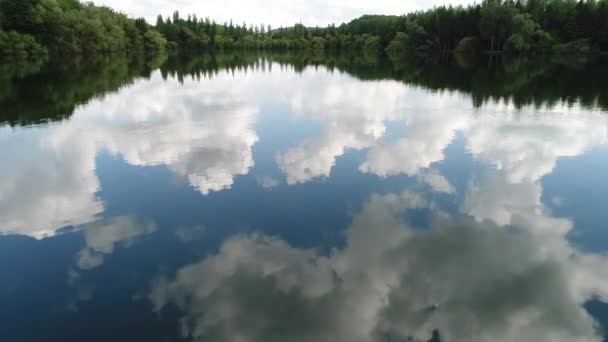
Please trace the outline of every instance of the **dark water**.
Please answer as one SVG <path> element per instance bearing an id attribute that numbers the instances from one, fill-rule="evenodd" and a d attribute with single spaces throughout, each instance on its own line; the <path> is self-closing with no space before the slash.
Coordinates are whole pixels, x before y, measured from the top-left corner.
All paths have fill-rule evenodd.
<path id="1" fill-rule="evenodd" d="M 155 57 L 127 56 L 0 64 L 0 341 L 370 341 L 602 341 L 608 322 L 608 78 L 607 62 L 503 60 L 438 64 L 392 63 L 370 56 L 220 54 L 216 55 Z"/>

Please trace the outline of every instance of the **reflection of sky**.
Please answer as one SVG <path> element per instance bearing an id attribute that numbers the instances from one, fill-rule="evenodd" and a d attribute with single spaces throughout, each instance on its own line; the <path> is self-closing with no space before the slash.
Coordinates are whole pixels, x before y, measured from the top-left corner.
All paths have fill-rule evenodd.
<path id="1" fill-rule="evenodd" d="M 481 164 L 490 165 L 501 172 L 506 187 L 523 189 L 524 184 L 539 186 L 539 180 L 552 172 L 559 158 L 577 156 L 606 141 L 606 119 L 601 113 L 556 106 L 550 112 L 531 109 L 516 111 L 507 105 L 489 104 L 481 111 L 473 109 L 467 97 L 457 93 L 428 94 L 425 90 L 393 81 L 361 82 L 343 74 L 309 69 L 298 75 L 292 70 L 275 68 L 273 75 L 253 72 L 234 76 L 223 73 L 199 83 L 189 79 L 182 85 L 174 80 L 162 81 L 158 76 L 80 108 L 70 121 L 35 129 L 3 129 L 1 138 L 17 148 L 3 151 L 8 167 L 3 168 L 0 186 L 3 190 L 1 231 L 43 237 L 64 226 L 84 224 L 93 220 L 103 211 L 104 203 L 96 195 L 100 190 L 96 173 L 96 155 L 103 150 L 119 156 L 132 166 L 163 165 L 204 195 L 230 189 L 238 176 L 248 175 L 256 178 L 259 185 L 267 190 L 286 183 L 292 186 L 331 176 L 338 160 L 351 151 L 358 151 L 360 160 L 354 166 L 359 172 L 384 178 L 401 175 L 412 177 L 436 192 L 454 194 L 454 186 L 448 181 L 449 169 L 443 175 L 435 168 L 446 158 L 445 151 L 459 133 L 464 134 L 467 149 Z M 256 162 L 253 152 L 255 144 L 261 145 L 255 154 L 261 165 L 250 173 Z M 542 189 L 522 196 L 540 199 Z M 264 134 L 262 143 L 257 129 Z M 487 191 L 496 192 L 491 184 Z"/>
<path id="2" fill-rule="evenodd" d="M 303 310 L 297 314 L 312 326 L 289 332 L 295 341 L 327 338 L 354 341 L 385 336 L 427 338 L 434 326 L 455 339 L 507 341 L 518 331 L 523 340 L 596 341 L 591 319 L 579 307 L 593 295 L 606 296 L 605 259 L 590 252 L 606 251 L 604 183 L 608 121 L 602 113 L 558 106 L 548 111 L 494 104 L 475 109 L 466 95 L 458 93 L 432 93 L 394 81 L 359 81 L 347 75 L 309 68 L 299 75 L 289 68 L 273 68 L 273 73 L 222 74 L 200 81 L 162 80 L 159 75 L 80 107 L 69 121 L 33 128 L 0 128 L 0 144 L 13 148 L 0 150 L 0 232 L 37 238 L 55 236 L 40 242 L 38 253 L 74 238 L 56 231 L 73 225 L 82 229 L 82 243 L 71 242 L 71 258 L 64 258 L 70 285 L 84 293 L 78 300 L 89 300 L 96 291 L 85 286 L 87 274 L 122 270 L 118 260 L 141 260 L 146 254 L 147 274 L 128 275 L 145 284 L 158 271 L 152 264 L 186 266 L 157 285 L 152 297 L 158 307 L 177 302 L 185 312 L 187 333 L 200 339 L 236 340 L 235 333 L 252 340 L 274 340 L 263 328 L 246 326 L 248 313 L 259 312 L 261 320 L 285 324 L 270 305 L 246 302 L 244 288 L 269 301 L 285 299 Z M 430 229 L 433 221 L 459 220 L 462 216 L 469 225 L 453 230 Z M 521 295 L 528 300 L 510 305 L 499 301 L 492 307 L 483 306 L 497 297 L 514 298 Z M 488 260 L 474 275 L 466 266 L 471 260 Z M 422 312 L 436 301 L 441 303 L 438 313 Z M 217 317 L 205 317 L 206 307 L 217 308 Z M 506 233 L 504 227 L 517 227 L 522 237 Z M 489 327 L 483 335 L 470 335 L 480 326 Z M 463 248 L 434 248 L 435 244 L 452 244 Z M 326 317 L 343 312 L 352 312 L 352 316 Z M 498 323 L 506 316 L 513 318 L 506 325 Z M 192 247 L 167 247 L 185 242 Z M 451 261 L 449 255 L 461 255 L 463 259 Z M 235 312 L 222 312 L 222 307 L 239 309 Z M 240 278 L 234 275 L 241 269 L 248 270 Z M 473 298 L 486 290 L 487 298 Z M 152 247 L 165 253 L 145 252 Z"/>
<path id="3" fill-rule="evenodd" d="M 175 79 L 164 83 L 158 75 L 152 81 L 139 83 L 117 95 L 110 95 L 106 99 L 95 101 L 77 111 L 72 120 L 32 131 L 20 129 L 15 132 L 4 129 L 2 136 L 14 149 L 3 151 L 3 158 L 11 168 L 3 168 L 0 186 L 4 197 L 0 211 L 4 214 L 0 220 L 0 231 L 38 236 L 52 235 L 55 230 L 64 226 L 87 223 L 103 210 L 103 205 L 95 195 L 99 190 L 95 161 L 97 153 L 103 150 L 120 156 L 129 164 L 138 166 L 165 165 L 203 194 L 230 188 L 236 175 L 246 174 L 253 165 L 251 150 L 258 138 L 252 128 L 257 110 L 254 104 L 245 103 L 243 90 L 233 79 L 226 77 L 214 80 L 214 87 L 202 88 L 193 82 L 181 86 Z"/>
<path id="4" fill-rule="evenodd" d="M 149 296 L 158 311 L 173 301 L 185 312 L 183 334 L 197 341 L 320 341 L 368 341 L 403 340 L 426 341 L 435 328 L 448 340 L 461 341 L 600 341 L 594 322 L 581 306 L 592 296 L 608 297 L 608 273 L 602 272 L 607 261 L 605 257 L 581 254 L 572 249 L 563 236 L 557 237 L 551 232 L 528 232 L 526 226 L 518 235 L 493 225 L 482 226 L 466 223 L 459 226 L 441 226 L 429 231 L 414 230 L 400 218 L 410 209 L 435 206 L 419 194 L 407 191 L 400 194 L 373 195 L 355 216 L 346 232 L 346 246 L 326 257 L 313 250 L 295 248 L 281 240 L 261 235 L 239 235 L 224 242 L 218 254 L 179 269 L 174 280 L 157 279 Z M 437 220 L 447 220 L 443 213 L 437 212 Z"/>

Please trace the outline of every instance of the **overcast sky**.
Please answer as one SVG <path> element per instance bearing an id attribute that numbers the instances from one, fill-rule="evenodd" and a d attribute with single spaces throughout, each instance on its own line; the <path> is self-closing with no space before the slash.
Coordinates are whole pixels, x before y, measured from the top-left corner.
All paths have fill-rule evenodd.
<path id="1" fill-rule="evenodd" d="M 235 23 L 262 24 L 269 24 L 274 27 L 289 26 L 301 21 L 305 25 L 312 26 L 346 22 L 363 14 L 401 14 L 411 11 L 430 8 L 437 5 L 448 4 L 465 4 L 474 2 L 474 0 L 93 0 L 95 4 L 106 5 L 135 17 L 144 17 L 153 23 L 159 13 L 165 17 L 169 15 L 177 8 L 184 17 L 189 13 L 196 13 L 198 17 L 209 17 L 219 22 L 228 21 L 232 18 Z"/>

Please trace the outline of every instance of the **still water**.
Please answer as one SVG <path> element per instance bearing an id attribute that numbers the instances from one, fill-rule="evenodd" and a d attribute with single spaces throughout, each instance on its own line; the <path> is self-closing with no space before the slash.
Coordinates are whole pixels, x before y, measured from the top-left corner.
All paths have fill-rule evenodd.
<path id="1" fill-rule="evenodd" d="M 71 61 L 20 62 L 0 66 L 0 341 L 332 341 L 603 341 L 608 324 L 608 64 L 600 61 L 535 63 L 522 60 L 440 64 L 392 63 L 371 56 L 339 56 L 222 54 L 213 56 L 109 57 Z"/>

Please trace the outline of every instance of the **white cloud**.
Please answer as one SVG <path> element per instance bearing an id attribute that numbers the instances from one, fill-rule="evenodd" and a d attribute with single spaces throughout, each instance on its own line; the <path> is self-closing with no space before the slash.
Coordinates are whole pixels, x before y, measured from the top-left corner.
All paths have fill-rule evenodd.
<path id="1" fill-rule="evenodd" d="M 459 4 L 471 4 L 472 0 L 387 0 L 374 1 L 358 0 L 352 1 L 342 0 L 294 0 L 290 1 L 280 0 L 206 0 L 202 1 L 192 0 L 92 0 L 97 4 L 106 5 L 135 17 L 144 17 L 153 23 L 158 13 L 165 17 L 169 16 L 177 9 L 184 18 L 189 13 L 194 13 L 200 18 L 209 17 L 219 22 L 227 22 L 232 19 L 236 23 L 240 24 L 244 21 L 250 24 L 270 24 L 275 27 L 292 25 L 299 22 L 311 26 L 318 25 L 322 26 L 332 23 L 338 24 L 349 21 L 364 14 L 386 14 L 399 15 L 412 11 L 431 8 L 438 5 Z"/>
<path id="2" fill-rule="evenodd" d="M 455 190 L 451 183 L 442 175 L 435 170 L 431 170 L 421 173 L 418 177 L 419 181 L 426 184 L 430 186 L 433 191 L 441 193 L 446 193 L 451 194 L 455 192 Z"/>
<path id="3" fill-rule="evenodd" d="M 278 166 L 286 173 L 288 184 L 304 183 L 318 177 L 329 176 L 337 158 L 350 149 L 360 150 L 369 147 L 386 133 L 385 121 L 399 118 L 399 106 L 406 90 L 402 84 L 394 81 L 370 82 L 361 82 L 343 74 L 331 74 L 324 67 L 318 72 L 305 72 L 300 78 L 299 86 L 294 89 L 286 89 L 282 95 L 290 101 L 291 106 L 298 118 L 320 121 L 322 128 L 320 135 L 307 140 L 277 156 Z"/>
<path id="4" fill-rule="evenodd" d="M 569 220 L 552 218 L 542 201 L 542 178 L 552 172 L 559 158 L 579 156 L 592 148 L 608 142 L 604 127 L 606 119 L 601 113 L 591 113 L 579 114 L 575 112 L 568 113 L 568 109 L 558 107 L 555 113 L 536 113 L 516 114 L 504 109 L 500 115 L 482 115 L 473 122 L 467 133 L 467 147 L 479 161 L 490 167 L 479 177 L 470 181 L 463 208 L 468 213 L 479 220 L 490 220 L 500 225 L 522 224 L 528 227 L 533 227 L 534 232 L 555 236 L 560 239 L 574 227 Z"/>
<path id="5" fill-rule="evenodd" d="M 361 81 L 342 74 L 330 74 L 324 69 L 317 73 L 305 72 L 301 77 L 299 86 L 295 91 L 288 89 L 284 91 L 297 118 L 319 121 L 323 130 L 318 136 L 309 138 L 277 156 L 277 163 L 287 176 L 288 184 L 305 183 L 315 178 L 329 176 L 338 158 L 348 150 L 368 150 L 366 158 L 359 167 L 359 171 L 383 177 L 405 174 L 415 176 L 422 172 L 427 172 L 431 165 L 444 159 L 444 150 L 453 140 L 457 131 L 467 129 L 473 119 L 470 114 L 472 110 L 470 100 L 466 97 L 456 93 L 430 94 L 425 90 L 395 81 Z M 400 136 L 396 139 L 387 138 L 387 126 L 391 121 L 401 124 Z"/>
<path id="6" fill-rule="evenodd" d="M 95 174 L 95 161 L 96 147 L 91 142 L 86 140 L 59 146 L 49 143 L 56 128 L 46 129 L 40 128 L 20 129 L 0 128 L 0 145 L 8 147 L 0 150 L 2 165 L 0 169 L 0 234 L 20 234 L 27 235 L 40 239 L 54 234 L 56 229 L 71 225 L 80 225 L 94 220 L 103 210 L 103 204 L 95 195 L 99 188 L 99 182 Z"/>
<path id="7" fill-rule="evenodd" d="M 469 106 L 465 99 L 455 94 L 438 94 L 429 96 L 439 102 L 434 105 L 422 106 L 418 110 L 417 103 L 415 109 L 408 109 L 404 118 L 407 124 L 407 131 L 404 136 L 399 138 L 395 141 L 384 141 L 372 147 L 368 153 L 366 159 L 360 166 L 361 172 L 371 173 L 383 177 L 405 174 L 412 176 L 416 175 L 422 170 L 429 168 L 433 163 L 441 161 L 445 158 L 444 150 L 452 143 L 457 131 L 466 129 L 472 119 L 470 115 L 470 111 L 461 109 Z M 408 99 L 413 103 L 418 99 L 413 96 Z M 427 93 L 420 97 L 429 97 Z"/>
<path id="8" fill-rule="evenodd" d="M 139 83 L 114 96 L 88 106 L 86 112 L 72 119 L 72 124 L 57 139 L 66 140 L 77 131 L 86 131 L 87 135 L 95 137 L 100 147 L 122 156 L 132 165 L 167 165 L 178 174 L 186 178 L 190 184 L 204 194 L 231 188 L 236 175 L 245 175 L 253 165 L 252 147 L 259 140 L 252 128 L 258 111 L 256 104 L 246 103 L 244 99 L 248 91 L 249 81 L 238 81 L 224 72 L 211 79 L 201 82 L 187 81 L 181 84 L 174 78 L 163 82 L 157 73 L 152 81 Z"/>
<path id="9" fill-rule="evenodd" d="M 605 131 L 606 119 L 602 114 L 594 112 L 580 114 L 575 110 L 557 106 L 552 113 L 539 112 L 534 115 L 518 115 L 507 110 L 501 115 L 490 115 L 479 117 L 469 130 L 467 146 L 479 160 L 491 166 L 478 177 L 470 181 L 462 209 L 479 221 L 487 220 L 502 226 L 513 226 L 525 228 L 528 234 L 544 242 L 537 247 L 538 253 L 551 258 L 569 257 L 572 263 L 580 265 L 571 269 L 568 275 L 574 288 L 581 293 L 589 293 L 594 288 L 602 288 L 607 273 L 601 263 L 606 262 L 605 257 L 594 255 L 583 255 L 573 250 L 567 238 L 568 234 L 576 227 L 570 219 L 553 217 L 543 202 L 542 178 L 552 172 L 557 162 L 561 158 L 581 155 L 594 147 L 608 142 Z M 606 298 L 606 289 L 600 294 Z"/>
<path id="10" fill-rule="evenodd" d="M 186 79 L 183 85 L 172 79 L 163 81 L 157 72 L 153 77 L 79 107 L 70 120 L 40 128 L 0 128 L 0 141 L 15 148 L 0 150 L 0 156 L 5 162 L 0 171 L 0 232 L 38 237 L 51 236 L 60 227 L 81 225 L 95 220 L 103 210 L 103 203 L 95 196 L 99 189 L 95 161 L 98 151 L 105 150 L 121 156 L 131 165 L 165 165 L 203 194 L 230 189 L 236 176 L 247 174 L 254 165 L 252 148 L 259 139 L 253 127 L 260 108 L 256 102 L 260 94 L 268 93 L 290 104 L 296 119 L 319 121 L 321 129 L 318 135 L 309 137 L 277 155 L 278 166 L 285 173 L 288 184 L 304 183 L 318 177 L 328 177 L 337 159 L 349 150 L 368 150 L 358 169 L 382 177 L 403 174 L 415 177 L 438 192 L 453 193 L 453 187 L 432 165 L 445 159 L 445 150 L 460 131 L 465 138 L 467 150 L 479 161 L 504 172 L 499 184 L 517 184 L 529 188 L 553 170 L 559 158 L 577 156 L 598 145 L 606 143 L 606 117 L 600 113 L 583 111 L 578 107 L 555 106 L 550 113 L 528 107 L 518 111 L 506 105 L 486 104 L 481 115 L 477 115 L 467 96 L 451 92 L 433 93 L 395 81 L 361 81 L 344 74 L 330 72 L 324 68 L 307 68 L 300 74 L 288 67 L 270 73 L 220 72 L 213 78 L 197 82 Z M 470 212 L 477 211 L 499 223 L 512 221 L 502 206 L 479 209 L 492 203 L 482 200 L 477 206 L 473 197 L 469 198 Z M 389 124 L 398 128 L 395 134 L 387 134 Z M 540 191 L 533 190 L 537 206 Z M 521 205 L 521 201 L 515 200 L 511 205 Z"/>
<path id="11" fill-rule="evenodd" d="M 253 88 L 250 82 L 259 82 L 250 74 L 232 76 L 226 72 L 221 72 L 213 78 L 198 82 L 186 80 L 183 85 L 174 79 L 163 81 L 158 72 L 149 80 L 139 82 L 118 92 L 93 101 L 77 109 L 70 120 L 38 128 L 0 128 L 0 141 L 15 148 L 0 150 L 0 158 L 5 162 L 0 170 L 0 233 L 28 235 L 37 238 L 54 235 L 57 229 L 67 226 L 79 226 L 95 220 L 104 211 L 104 205 L 95 195 L 100 189 L 96 172 L 96 155 L 103 150 L 122 156 L 131 165 L 166 165 L 203 194 L 230 188 L 235 176 L 247 174 L 253 165 L 252 147 L 259 139 L 252 128 L 258 111 L 256 105 L 244 102 L 245 94 Z"/>
<path id="12" fill-rule="evenodd" d="M 85 246 L 78 254 L 78 267 L 87 270 L 95 268 L 102 264 L 105 256 L 113 253 L 114 249 L 117 244 L 128 245 L 134 241 L 134 239 L 142 235 L 153 233 L 156 229 L 156 225 L 152 222 L 140 222 L 131 217 L 116 217 L 106 221 L 87 225 L 84 229 Z"/>
<path id="13" fill-rule="evenodd" d="M 467 147 L 479 161 L 488 163 L 499 169 L 504 170 L 508 176 L 510 182 L 517 183 L 525 181 L 536 181 L 551 172 L 559 158 L 578 156 L 593 147 L 608 142 L 606 134 L 606 118 L 603 114 L 595 112 L 586 112 L 580 113 L 576 108 L 568 109 L 563 106 L 556 107 L 554 112 L 546 113 L 540 111 L 524 110 L 522 114 L 513 112 L 508 108 L 494 108 L 490 106 L 483 109 L 487 112 L 472 122 L 467 134 Z"/>
<path id="14" fill-rule="evenodd" d="M 317 72 L 305 71 L 301 76 L 297 88 L 284 89 L 282 93 L 289 101 L 297 119 L 313 120 L 320 123 L 322 133 L 305 139 L 277 156 L 278 167 L 286 174 L 288 184 L 304 183 L 319 177 L 329 177 L 338 157 L 350 150 L 366 150 L 366 156 L 359 166 L 359 171 L 383 177 L 402 175 L 417 176 L 420 182 L 429 184 L 437 192 L 453 192 L 450 185 L 432 173 L 433 164 L 445 160 L 445 151 L 460 131 L 465 136 L 467 149 L 478 161 L 506 171 L 510 182 L 517 183 L 527 180 L 536 181 L 551 172 L 560 158 L 578 156 L 594 147 L 608 142 L 606 135 L 606 116 L 599 112 L 583 110 L 578 106 L 568 107 L 560 104 L 552 108 L 530 108 L 516 109 L 510 105 L 487 103 L 481 111 L 474 108 L 469 97 L 457 92 L 430 93 L 426 90 L 394 81 L 360 81 L 342 74 L 330 74 L 321 67 Z M 386 134 L 389 122 L 402 127 L 396 136 Z"/>
<path id="15" fill-rule="evenodd" d="M 414 229 L 401 219 L 408 209 L 431 204 L 415 193 L 404 193 L 399 195 L 373 196 L 353 221 L 347 232 L 346 246 L 328 256 L 291 246 L 280 240 L 259 235 L 235 237 L 227 241 L 215 255 L 181 269 L 173 280 L 158 279 L 150 296 L 157 309 L 175 302 L 186 314 L 182 321 L 184 335 L 196 341 L 377 341 L 396 340 L 427 341 L 435 328 L 447 341 L 601 341 L 595 323 L 582 307 L 583 303 L 594 295 L 608 296 L 608 275 L 603 271 L 606 256 L 581 254 L 573 249 L 562 234 L 562 244 L 556 245 L 542 234 L 534 234 L 524 227 L 517 233 L 492 225 L 463 224 L 456 226 L 442 224 L 430 231 Z"/>
<path id="16" fill-rule="evenodd" d="M 271 189 L 277 187 L 281 184 L 280 180 L 277 179 L 273 177 L 267 176 L 263 177 L 259 177 L 257 180 L 258 185 L 265 189 Z"/>

